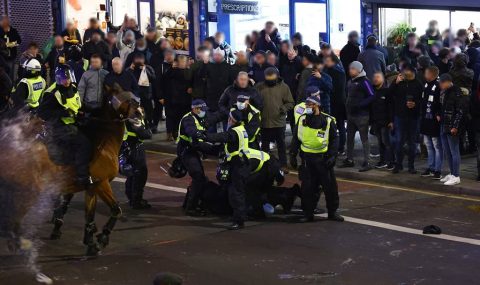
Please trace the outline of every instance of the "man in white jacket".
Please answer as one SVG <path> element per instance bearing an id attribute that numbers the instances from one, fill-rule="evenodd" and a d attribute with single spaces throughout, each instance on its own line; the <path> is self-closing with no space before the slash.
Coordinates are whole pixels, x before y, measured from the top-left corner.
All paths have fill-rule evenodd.
<path id="1" fill-rule="evenodd" d="M 131 30 L 126 30 L 122 25 L 122 28 L 118 31 L 117 36 L 117 47 L 119 51 L 120 57 L 123 63 L 124 65 L 129 54 L 133 52 L 135 48 L 135 35 L 133 31 Z"/>

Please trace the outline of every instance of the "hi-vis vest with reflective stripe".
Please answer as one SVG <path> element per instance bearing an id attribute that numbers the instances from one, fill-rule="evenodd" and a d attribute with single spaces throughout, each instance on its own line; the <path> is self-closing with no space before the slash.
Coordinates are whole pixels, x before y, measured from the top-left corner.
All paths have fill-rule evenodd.
<path id="1" fill-rule="evenodd" d="M 301 102 L 303 103 L 300 103 L 294 107 L 294 116 L 295 124 L 298 124 L 300 117 L 305 114 L 306 107 L 306 103 L 305 102 Z"/>
<path id="2" fill-rule="evenodd" d="M 32 108 L 36 108 L 39 106 L 39 102 L 42 96 L 44 91 L 46 88 L 46 83 L 44 79 L 40 76 L 39 76 L 35 78 L 23 78 L 20 82 L 20 83 L 24 83 L 27 85 L 28 89 L 28 98 L 24 101 Z"/>
<path id="3" fill-rule="evenodd" d="M 248 159 L 249 149 L 249 140 L 248 135 L 243 125 L 240 125 L 231 129 L 237 134 L 238 138 L 238 147 L 235 151 L 231 152 L 229 152 L 228 148 L 228 144 L 225 144 L 225 148 L 224 146 L 227 161 L 231 161 L 233 157 L 238 156 L 242 157 L 244 154 Z"/>
<path id="4" fill-rule="evenodd" d="M 179 136 L 178 136 L 177 140 L 177 144 L 180 140 L 181 139 L 190 143 L 194 142 L 193 141 L 193 139 L 184 134 L 181 134 L 181 129 L 183 120 L 188 117 L 190 116 L 194 119 L 196 127 L 198 131 L 204 131 L 205 129 L 205 128 L 200 122 L 197 118 L 196 116 L 195 116 L 190 112 L 185 115 L 182 118 L 179 124 L 178 131 Z"/>
<path id="5" fill-rule="evenodd" d="M 137 137 L 137 134 L 134 132 L 128 131 L 128 129 L 126 125 L 125 124 L 125 129 L 123 139 L 123 141 L 125 141 L 130 137 Z M 141 120 L 142 127 L 143 126 L 145 125 L 144 120 Z M 144 141 L 139 139 L 140 143 L 141 142 Z"/>
<path id="6" fill-rule="evenodd" d="M 62 117 L 61 119 L 63 123 L 67 125 L 75 123 L 75 118 L 78 113 L 78 112 L 81 107 L 81 99 L 79 95 L 78 90 L 74 95 L 74 96 L 70 98 L 66 98 L 66 102 L 64 104 L 61 93 L 57 90 L 56 89 L 56 84 L 54 83 L 53 85 L 48 88 L 45 92 L 51 93 L 55 91 L 53 95 L 54 95 L 57 101 L 60 105 L 64 107 L 65 111 L 66 109 L 70 115 L 67 117 Z"/>
<path id="7" fill-rule="evenodd" d="M 266 161 L 270 160 L 270 156 L 268 153 L 258 150 L 250 148 L 249 151 L 248 155 L 247 155 L 249 159 L 255 159 L 259 161 L 259 163 L 257 167 L 253 172 L 254 173 L 256 173 L 261 170 L 265 162 L 268 162 Z"/>
<path id="8" fill-rule="evenodd" d="M 327 117 L 327 125 L 325 129 L 314 129 L 303 125 L 300 121 L 304 115 L 299 118 L 298 125 L 298 131 L 297 136 L 301 143 L 301 150 L 306 153 L 325 153 L 328 151 L 329 139 L 329 135 L 331 123 L 335 119 L 327 114 L 323 114 Z"/>
<path id="9" fill-rule="evenodd" d="M 248 106 L 252 109 L 248 112 L 247 124 L 248 123 L 253 119 L 253 117 L 257 114 L 259 114 L 259 120 L 261 120 L 261 112 L 253 106 L 251 105 Z M 256 132 L 252 135 L 254 136 L 249 137 L 249 141 L 250 143 L 255 141 L 260 131 L 260 126 L 254 131 Z M 233 111 L 237 109 L 235 108 L 231 108 L 230 110 L 231 112 Z M 242 124 L 244 124 L 243 121 Z"/>

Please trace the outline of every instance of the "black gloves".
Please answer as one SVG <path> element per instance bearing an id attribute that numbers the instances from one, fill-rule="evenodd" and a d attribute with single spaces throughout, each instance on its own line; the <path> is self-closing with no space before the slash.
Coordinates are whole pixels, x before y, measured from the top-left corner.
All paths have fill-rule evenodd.
<path id="1" fill-rule="evenodd" d="M 205 141 L 207 139 L 206 132 L 204 131 L 197 131 L 195 135 L 195 138 L 199 140 Z"/>
<path id="2" fill-rule="evenodd" d="M 336 157 L 334 156 L 332 156 L 330 157 L 325 160 L 325 164 L 327 169 L 330 169 L 334 167 L 336 163 Z"/>

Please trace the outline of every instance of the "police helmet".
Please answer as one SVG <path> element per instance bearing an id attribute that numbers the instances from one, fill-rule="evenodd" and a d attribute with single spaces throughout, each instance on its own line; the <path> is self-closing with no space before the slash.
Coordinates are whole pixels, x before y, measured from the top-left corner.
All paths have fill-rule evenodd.
<path id="1" fill-rule="evenodd" d="M 71 83 L 72 82 L 74 81 L 74 77 L 72 74 L 70 67 L 67 65 L 60 65 L 56 68 L 55 73 L 55 81 L 57 85 L 66 85 L 69 79 Z"/>
<path id="2" fill-rule="evenodd" d="M 33 58 L 28 60 L 24 63 L 23 68 L 26 70 L 27 76 L 28 77 L 36 76 L 40 73 L 42 68 L 40 62 L 36 59 Z"/>
<path id="3" fill-rule="evenodd" d="M 185 177 L 187 173 L 187 170 L 181 161 L 181 159 L 177 157 L 172 163 L 171 167 L 168 169 L 168 173 L 170 177 L 179 179 Z"/>

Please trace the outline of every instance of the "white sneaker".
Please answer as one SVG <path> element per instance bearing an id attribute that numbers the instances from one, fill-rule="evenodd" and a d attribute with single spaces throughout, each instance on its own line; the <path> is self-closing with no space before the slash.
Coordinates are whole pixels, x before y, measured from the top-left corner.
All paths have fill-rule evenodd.
<path id="1" fill-rule="evenodd" d="M 444 183 L 451 179 L 452 176 L 453 178 L 453 175 L 449 174 L 440 179 L 440 182 Z"/>
<path id="2" fill-rule="evenodd" d="M 460 177 L 458 177 L 452 176 L 449 180 L 444 183 L 444 185 L 449 186 L 457 185 L 461 183 Z"/>

